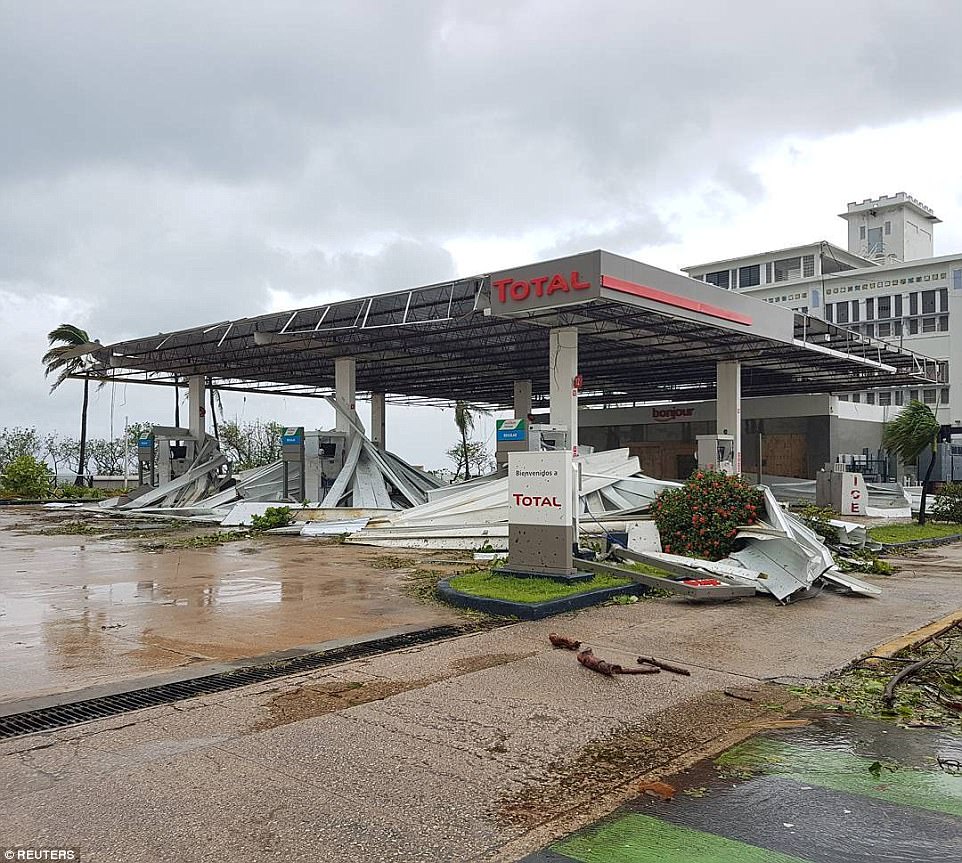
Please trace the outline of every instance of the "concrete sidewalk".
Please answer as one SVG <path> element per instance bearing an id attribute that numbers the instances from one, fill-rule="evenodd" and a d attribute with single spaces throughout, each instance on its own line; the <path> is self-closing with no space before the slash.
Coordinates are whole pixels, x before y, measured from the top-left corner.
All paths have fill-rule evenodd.
<path id="1" fill-rule="evenodd" d="M 701 607 L 670 598 L 590 610 L 353 663 L 335 669 L 128 715 L 74 729 L 13 740 L 0 745 L 0 847 L 17 845 L 78 848 L 84 861 L 199 860 L 432 861 L 513 860 L 617 806 L 636 777 L 733 740 L 785 708 L 792 696 L 775 682 L 818 677 L 880 644 L 962 607 L 962 546 L 949 546 L 908 559 L 898 577 L 876 579 L 885 589 L 881 600 L 859 599 L 828 594 L 785 608 L 764 597 L 719 607 Z M 571 652 L 550 650 L 545 635 L 555 629 L 589 643 L 598 655 L 628 664 L 643 652 L 691 666 L 690 679 L 668 674 L 605 678 L 580 668 Z M 751 703 L 722 695 L 726 687 L 755 692 Z"/>

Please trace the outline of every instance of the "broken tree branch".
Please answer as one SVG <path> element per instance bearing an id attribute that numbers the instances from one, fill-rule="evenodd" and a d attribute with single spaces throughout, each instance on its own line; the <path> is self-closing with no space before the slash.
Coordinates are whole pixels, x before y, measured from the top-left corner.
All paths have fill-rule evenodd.
<path id="1" fill-rule="evenodd" d="M 549 633 L 548 638 L 553 647 L 571 650 L 578 650 L 581 646 L 581 642 L 558 634 L 558 633 L 553 632 Z"/>
<path id="2" fill-rule="evenodd" d="M 927 666 L 934 661 L 935 657 L 931 657 L 917 661 L 905 667 L 896 674 L 889 682 L 885 688 L 882 698 L 882 702 L 885 707 L 891 708 L 894 702 L 895 696 L 895 689 L 900 683 Z"/>
<path id="3" fill-rule="evenodd" d="M 656 667 L 649 665 L 638 667 L 626 667 L 616 664 L 612 666 L 614 673 L 619 674 L 655 674 L 660 673 L 660 669 Z"/>
<path id="4" fill-rule="evenodd" d="M 687 668 L 660 660 L 650 656 L 638 656 L 637 663 L 644 665 L 650 665 L 666 671 L 685 676 L 690 676 L 691 672 Z"/>
<path id="5" fill-rule="evenodd" d="M 587 668 L 605 676 L 611 676 L 615 673 L 612 665 L 605 661 L 594 656 L 591 648 L 587 648 L 577 654 L 577 659 L 580 664 Z"/>

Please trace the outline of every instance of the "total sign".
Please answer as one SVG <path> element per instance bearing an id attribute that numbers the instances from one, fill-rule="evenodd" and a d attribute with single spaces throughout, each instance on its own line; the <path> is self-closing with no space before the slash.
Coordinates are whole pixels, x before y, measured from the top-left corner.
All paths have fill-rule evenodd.
<path id="1" fill-rule="evenodd" d="M 509 523 L 516 524 L 551 526 L 565 526 L 572 524 L 572 500 L 574 488 L 572 469 L 572 454 L 568 451 L 508 453 L 509 492 Z"/>

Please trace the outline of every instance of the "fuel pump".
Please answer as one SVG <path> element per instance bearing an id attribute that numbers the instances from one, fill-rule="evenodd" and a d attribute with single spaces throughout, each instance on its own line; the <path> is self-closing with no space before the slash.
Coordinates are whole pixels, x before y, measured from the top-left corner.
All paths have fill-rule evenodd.
<path id="1" fill-rule="evenodd" d="M 290 500 L 304 501 L 306 497 L 305 488 L 305 438 L 304 427 L 292 427 L 284 429 L 281 440 L 283 475 L 283 499 Z"/>
<path id="2" fill-rule="evenodd" d="M 153 433 L 144 433 L 139 438 L 137 443 L 138 465 L 138 486 L 147 485 L 151 487 L 156 487 L 157 479 L 155 463 L 155 441 Z"/>
<path id="3" fill-rule="evenodd" d="M 730 475 L 736 474 L 735 459 L 735 443 L 734 436 L 725 434 L 696 436 L 697 444 L 697 460 L 699 469 L 703 470 L 716 471 Z"/>

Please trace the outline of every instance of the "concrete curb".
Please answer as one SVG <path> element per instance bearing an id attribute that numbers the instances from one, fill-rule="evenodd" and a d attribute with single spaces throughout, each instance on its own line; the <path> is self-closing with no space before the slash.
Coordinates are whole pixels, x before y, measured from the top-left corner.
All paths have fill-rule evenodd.
<path id="1" fill-rule="evenodd" d="M 957 624 L 962 622 L 962 608 L 917 629 L 875 647 L 871 652 L 870 656 L 885 657 L 893 657 L 899 652 L 938 635 Z M 877 665 L 881 660 L 872 658 L 863 660 L 862 665 Z"/>
<path id="2" fill-rule="evenodd" d="M 477 596 L 459 591 L 450 586 L 449 579 L 444 579 L 438 582 L 436 592 L 441 600 L 457 607 L 472 609 L 498 616 L 513 617 L 523 620 L 537 620 L 564 612 L 572 611 L 599 604 L 622 595 L 643 595 L 648 590 L 643 585 L 635 584 L 589 591 L 558 599 L 535 603 L 525 603 Z"/>
<path id="3" fill-rule="evenodd" d="M 952 534 L 942 537 L 937 537 L 933 538 L 908 541 L 900 543 L 881 543 L 883 552 L 906 550 L 914 548 L 935 547 L 960 541 L 962 541 L 962 534 Z"/>

